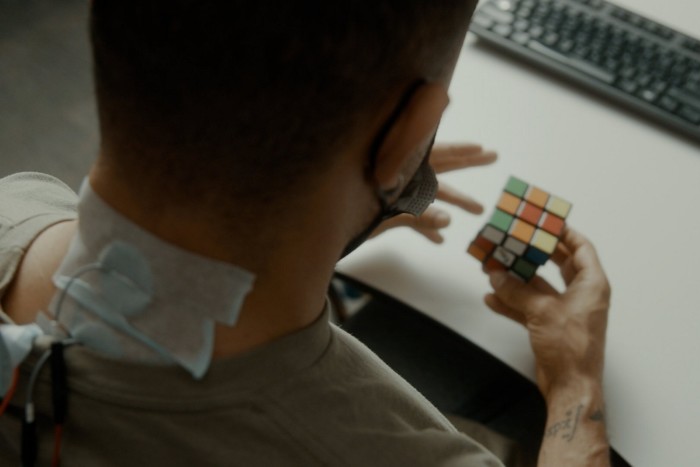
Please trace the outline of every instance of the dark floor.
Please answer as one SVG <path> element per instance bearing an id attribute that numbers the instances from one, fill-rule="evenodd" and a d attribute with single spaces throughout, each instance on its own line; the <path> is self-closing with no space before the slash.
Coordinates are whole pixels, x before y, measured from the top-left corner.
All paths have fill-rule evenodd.
<path id="1" fill-rule="evenodd" d="M 97 152 L 98 136 L 91 81 L 89 47 L 87 33 L 87 0 L 0 0 L 0 176 L 28 170 L 45 172 L 57 176 L 76 189 Z"/>

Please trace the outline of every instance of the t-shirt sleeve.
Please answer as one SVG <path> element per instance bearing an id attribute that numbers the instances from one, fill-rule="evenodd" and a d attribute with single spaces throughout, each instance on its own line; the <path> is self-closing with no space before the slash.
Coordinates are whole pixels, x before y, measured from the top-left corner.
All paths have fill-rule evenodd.
<path id="1" fill-rule="evenodd" d="M 39 173 L 25 172 L 8 176 L 0 179 L 0 297 L 12 281 L 18 266 L 25 252 L 34 239 L 45 229 L 59 222 L 75 219 L 77 215 L 77 204 L 78 198 L 75 192 L 65 184 L 54 177 Z"/>

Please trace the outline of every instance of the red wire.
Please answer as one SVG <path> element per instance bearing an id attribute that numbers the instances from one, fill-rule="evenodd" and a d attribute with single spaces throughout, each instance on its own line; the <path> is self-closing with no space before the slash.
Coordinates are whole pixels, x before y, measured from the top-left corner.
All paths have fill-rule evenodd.
<path id="1" fill-rule="evenodd" d="M 13 375 L 11 384 L 0 405 L 0 417 L 4 413 L 13 397 L 17 387 L 19 376 L 19 368 L 14 368 Z"/>
<path id="2" fill-rule="evenodd" d="M 61 444 L 63 427 L 61 424 L 56 424 L 55 426 L 54 447 L 52 459 L 51 464 L 52 467 L 59 467 L 60 465 Z"/>

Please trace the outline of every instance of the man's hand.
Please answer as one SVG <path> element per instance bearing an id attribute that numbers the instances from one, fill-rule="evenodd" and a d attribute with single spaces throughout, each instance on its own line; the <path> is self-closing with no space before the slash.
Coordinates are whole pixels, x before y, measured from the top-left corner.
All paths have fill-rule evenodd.
<path id="1" fill-rule="evenodd" d="M 594 248 L 587 238 L 568 228 L 553 259 L 559 267 L 567 289 L 561 294 L 542 278 L 536 276 L 528 285 L 502 272 L 491 274 L 490 279 L 495 293 L 485 296 L 485 302 L 491 309 L 524 325 L 529 332 L 531 345 L 536 359 L 537 383 L 548 405 L 548 423 L 538 465 L 608 465 L 608 448 L 604 424 L 602 383 L 606 327 L 611 290 Z"/>
<path id="2" fill-rule="evenodd" d="M 496 153 L 492 151 L 484 151 L 480 145 L 473 144 L 455 145 L 439 145 L 435 144 L 430 156 L 430 164 L 437 174 L 455 170 L 487 165 L 493 163 L 497 157 Z M 382 223 L 374 232 L 373 237 L 391 228 L 400 227 L 410 227 L 435 243 L 441 243 L 443 239 L 440 231 L 450 224 L 450 216 L 446 211 L 431 205 L 421 216 L 417 217 L 406 214 L 397 216 Z M 472 214 L 482 214 L 483 206 L 472 198 L 440 182 L 436 199 L 459 207 Z"/>
<path id="3" fill-rule="evenodd" d="M 522 324 L 528 329 L 537 364 L 537 378 L 540 389 L 545 396 L 558 386 L 566 386 L 571 379 L 583 376 L 597 380 L 602 379 L 606 327 L 611 290 L 594 248 L 586 238 L 571 229 L 567 229 L 557 250 L 552 258 L 559 267 L 567 288 L 565 292 L 560 293 L 538 275 L 528 285 L 504 273 L 491 274 L 491 283 L 495 290 L 494 294 L 486 295 L 485 302 L 491 309 Z"/>

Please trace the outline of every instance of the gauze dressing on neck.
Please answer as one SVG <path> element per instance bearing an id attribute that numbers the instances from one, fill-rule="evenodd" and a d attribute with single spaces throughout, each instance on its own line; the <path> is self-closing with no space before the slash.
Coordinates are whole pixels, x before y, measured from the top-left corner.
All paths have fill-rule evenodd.
<path id="1" fill-rule="evenodd" d="M 59 325 L 74 339 L 85 346 L 112 358 L 148 363 L 179 364 L 199 379 L 206 373 L 212 357 L 215 324 L 235 325 L 245 298 L 252 288 L 255 277 L 252 273 L 232 265 L 193 254 L 161 240 L 125 218 L 105 203 L 91 188 L 86 178 L 80 191 L 78 230 L 63 261 L 53 279 L 59 290 L 52 301 L 51 310 Z M 46 333 L 56 333 L 56 327 L 38 321 Z"/>

